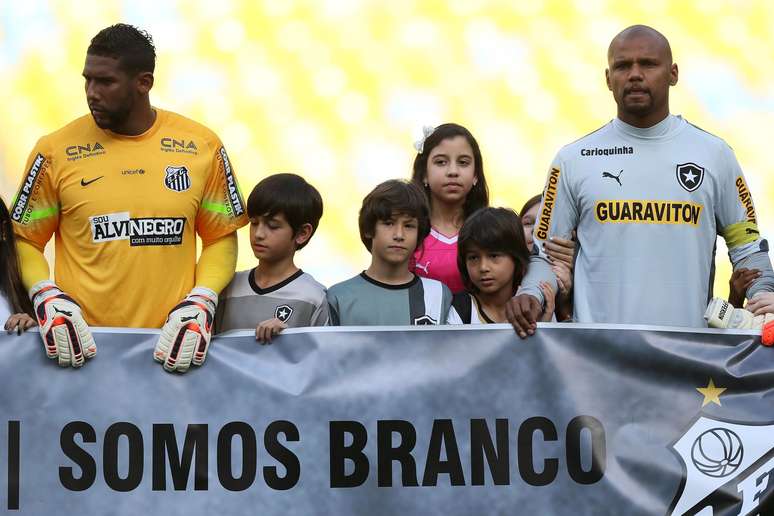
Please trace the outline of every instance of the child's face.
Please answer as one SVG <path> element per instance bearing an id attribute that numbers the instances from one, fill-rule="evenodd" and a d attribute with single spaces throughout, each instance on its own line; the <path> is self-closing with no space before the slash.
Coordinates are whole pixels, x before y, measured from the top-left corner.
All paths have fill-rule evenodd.
<path id="1" fill-rule="evenodd" d="M 417 218 L 402 214 L 394 214 L 390 219 L 382 220 L 377 220 L 373 234 L 371 253 L 374 259 L 393 266 L 405 263 L 407 267 L 417 245 L 418 231 L 418 223 Z"/>
<path id="2" fill-rule="evenodd" d="M 295 236 L 292 228 L 283 214 L 279 213 L 269 217 L 265 216 L 250 217 L 250 241 L 254 256 L 260 260 L 275 261 L 283 259 L 294 253 L 296 249 Z"/>
<path id="3" fill-rule="evenodd" d="M 430 189 L 432 198 L 437 201 L 446 204 L 458 204 L 464 200 L 476 182 L 475 162 L 472 149 L 466 138 L 461 135 L 443 140 L 430 151 L 427 164 L 427 175 L 426 180 Z"/>
<path id="4" fill-rule="evenodd" d="M 531 253 L 533 249 L 533 232 L 539 208 L 541 203 L 537 203 L 524 213 L 521 218 L 526 243 L 528 249 Z"/>
<path id="5" fill-rule="evenodd" d="M 472 245 L 465 255 L 465 262 L 468 274 L 472 282 L 482 294 L 494 294 L 506 289 L 510 291 L 513 287 L 513 278 L 515 271 L 515 262 L 511 256 L 502 252 L 485 250 Z"/>

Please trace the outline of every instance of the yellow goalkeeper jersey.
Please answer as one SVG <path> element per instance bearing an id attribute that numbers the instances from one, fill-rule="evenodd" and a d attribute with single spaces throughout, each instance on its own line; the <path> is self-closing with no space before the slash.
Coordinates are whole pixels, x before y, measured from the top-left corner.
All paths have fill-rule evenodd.
<path id="1" fill-rule="evenodd" d="M 99 326 L 161 327 L 170 309 L 194 287 L 196 258 L 196 233 L 205 242 L 211 242 L 231 233 L 247 223 L 246 207 L 238 187 L 230 161 L 219 138 L 204 126 L 174 113 L 156 109 L 156 120 L 149 130 L 138 136 L 119 135 L 99 128 L 89 114 L 79 118 L 63 128 L 39 140 L 29 157 L 25 174 L 11 210 L 15 233 L 42 250 L 48 240 L 55 234 L 55 282 L 78 301 L 89 324 Z"/>

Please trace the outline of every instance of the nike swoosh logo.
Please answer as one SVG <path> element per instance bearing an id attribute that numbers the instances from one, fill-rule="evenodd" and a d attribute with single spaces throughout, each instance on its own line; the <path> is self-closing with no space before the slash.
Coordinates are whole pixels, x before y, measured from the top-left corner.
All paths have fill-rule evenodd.
<path id="1" fill-rule="evenodd" d="M 100 176 L 96 178 L 88 181 L 86 181 L 83 179 L 81 179 L 80 183 L 82 187 L 88 186 L 89 184 L 93 183 L 98 180 L 104 177 L 105 176 Z"/>
<path id="2" fill-rule="evenodd" d="M 197 318 L 197 316 L 193 316 L 189 317 L 183 317 L 181 318 L 181 322 L 185 322 L 198 319 Z"/>

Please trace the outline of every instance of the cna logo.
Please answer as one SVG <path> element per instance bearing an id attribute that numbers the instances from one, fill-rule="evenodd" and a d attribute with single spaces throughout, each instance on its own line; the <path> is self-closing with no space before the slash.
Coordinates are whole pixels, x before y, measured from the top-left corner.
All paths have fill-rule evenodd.
<path id="1" fill-rule="evenodd" d="M 85 158 L 101 155 L 106 153 L 105 149 L 98 141 L 93 144 L 88 143 L 84 145 L 73 145 L 66 148 L 65 151 L 68 161 L 76 161 Z"/>
<path id="2" fill-rule="evenodd" d="M 160 150 L 164 152 L 181 153 L 196 155 L 198 154 L 198 148 L 193 140 L 179 139 L 168 137 L 163 137 L 160 141 Z"/>
<path id="3" fill-rule="evenodd" d="M 700 416 L 684 434 L 672 445 L 672 449 L 683 463 L 684 475 L 676 496 L 670 508 L 669 515 L 686 515 L 711 516 L 731 514 L 740 516 L 769 514 L 774 502 L 774 424 L 747 424 Z"/>

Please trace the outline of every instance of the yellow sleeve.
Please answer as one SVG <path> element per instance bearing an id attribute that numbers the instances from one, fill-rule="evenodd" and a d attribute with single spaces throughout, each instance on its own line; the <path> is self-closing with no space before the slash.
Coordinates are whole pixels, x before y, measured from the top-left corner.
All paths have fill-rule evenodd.
<path id="1" fill-rule="evenodd" d="M 56 180 L 53 176 L 52 158 L 48 138 L 44 137 L 40 139 L 29 156 L 26 167 L 27 171 L 23 177 L 19 189 L 10 209 L 14 232 L 20 237 L 36 245 L 42 250 L 59 225 L 59 200 Z"/>
<path id="2" fill-rule="evenodd" d="M 246 207 L 238 185 L 234 171 L 225 149 L 220 141 L 216 138 L 213 143 L 213 154 L 208 177 L 203 194 L 201 205 L 198 211 L 195 223 L 196 231 L 204 241 L 213 241 L 229 234 L 247 224 Z"/>
<path id="3" fill-rule="evenodd" d="M 16 244 L 21 267 L 22 282 L 27 290 L 37 283 L 50 278 L 50 269 L 43 252 L 42 248 L 22 238 L 18 238 Z"/>
<path id="4" fill-rule="evenodd" d="M 195 285 L 208 288 L 219 294 L 225 288 L 234 276 L 236 266 L 238 246 L 236 231 L 211 242 L 204 242 L 202 252 L 196 267 L 195 276 Z"/>

